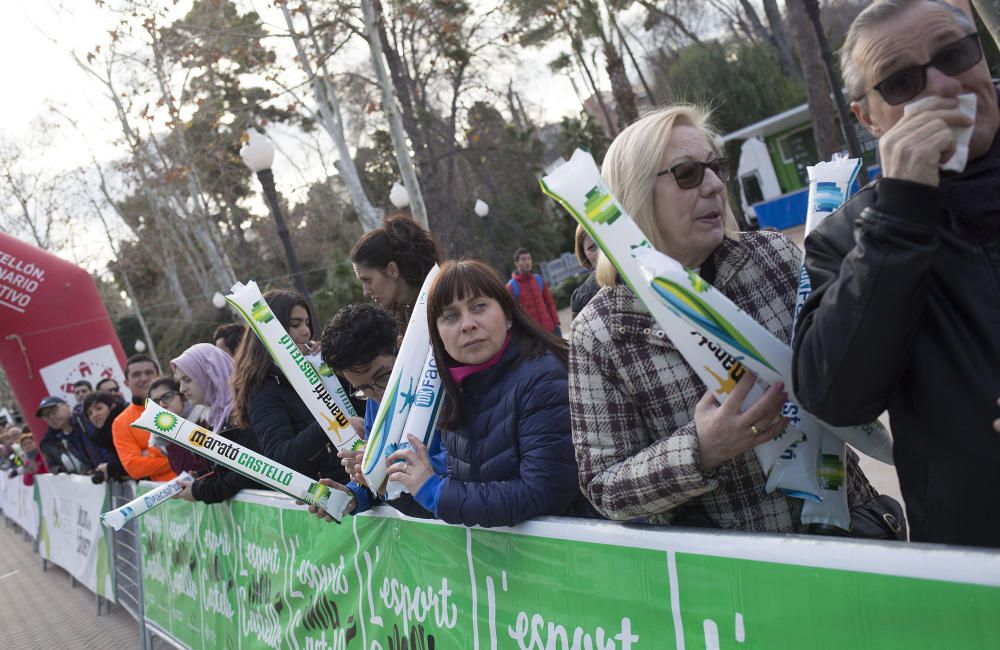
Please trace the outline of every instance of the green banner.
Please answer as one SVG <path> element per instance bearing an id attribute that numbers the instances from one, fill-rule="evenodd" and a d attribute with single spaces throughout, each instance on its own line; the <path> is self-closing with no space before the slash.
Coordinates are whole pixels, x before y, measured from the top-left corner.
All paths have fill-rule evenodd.
<path id="1" fill-rule="evenodd" d="M 144 593 L 147 619 L 182 644 L 192 648 L 281 648 L 395 650 L 469 649 L 562 650 L 635 650 L 744 648 L 996 648 L 1000 642 L 1000 554 L 976 551 L 785 536 L 689 532 L 630 528 L 608 522 L 548 519 L 504 530 L 471 529 L 403 518 L 385 509 L 338 524 L 323 523 L 283 498 L 254 493 L 212 507 L 173 500 L 141 517 Z"/>

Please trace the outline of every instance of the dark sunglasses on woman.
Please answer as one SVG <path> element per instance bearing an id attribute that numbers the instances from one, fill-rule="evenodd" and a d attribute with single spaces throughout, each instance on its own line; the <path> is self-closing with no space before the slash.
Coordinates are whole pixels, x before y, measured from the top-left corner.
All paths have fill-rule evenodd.
<path id="1" fill-rule="evenodd" d="M 729 181 L 730 171 L 730 162 L 728 158 L 718 157 L 707 162 L 689 161 L 679 163 L 670 168 L 656 173 L 657 177 L 665 175 L 672 174 L 679 187 L 683 189 L 691 189 L 700 186 L 703 181 L 705 169 L 711 169 L 716 176 L 724 182 Z"/>
<path id="2" fill-rule="evenodd" d="M 949 76 L 955 76 L 965 72 L 979 63 L 983 55 L 977 33 L 972 33 L 940 48 L 927 63 L 908 66 L 888 76 L 873 86 L 888 104 L 893 105 L 901 104 L 917 97 L 926 88 L 927 68 L 932 66 Z M 863 95 L 854 101 L 860 101 Z"/>

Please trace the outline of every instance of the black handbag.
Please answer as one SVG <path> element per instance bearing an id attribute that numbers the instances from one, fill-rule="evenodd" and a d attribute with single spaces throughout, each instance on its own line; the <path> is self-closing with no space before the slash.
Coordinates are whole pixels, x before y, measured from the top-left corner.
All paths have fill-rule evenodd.
<path id="1" fill-rule="evenodd" d="M 851 532 L 831 525 L 813 524 L 806 527 L 805 532 L 817 535 L 903 541 L 907 541 L 907 526 L 902 506 L 893 498 L 887 495 L 877 495 L 874 499 L 850 509 L 851 523 Z"/>
<path id="2" fill-rule="evenodd" d="M 862 538 L 907 541 L 907 524 L 901 504 L 893 498 L 883 494 L 875 497 L 866 503 L 852 508 L 850 512 L 852 528 L 850 536 Z"/>

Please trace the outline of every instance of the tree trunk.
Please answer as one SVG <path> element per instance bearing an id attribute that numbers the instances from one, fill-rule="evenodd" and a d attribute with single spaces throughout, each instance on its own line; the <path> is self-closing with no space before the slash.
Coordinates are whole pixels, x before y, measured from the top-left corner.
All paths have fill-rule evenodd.
<path id="1" fill-rule="evenodd" d="M 379 5 L 379 14 L 381 10 L 379 0 L 362 0 L 361 4 L 373 67 L 381 90 L 383 109 L 388 121 L 396 159 L 404 185 L 409 195 L 411 211 L 415 221 L 425 229 L 429 230 L 428 218 L 415 168 L 409 153 L 406 135 L 393 87 L 387 75 L 380 35 L 376 23 L 376 10 L 373 5 Z"/>
<path id="2" fill-rule="evenodd" d="M 187 169 L 185 176 L 188 195 L 194 207 L 193 211 L 187 210 L 186 202 L 177 201 L 178 208 L 189 216 L 191 226 L 199 242 L 203 249 L 216 284 L 216 291 L 231 288 L 235 281 L 235 273 L 218 231 L 218 224 L 213 224 L 207 205 L 195 162 L 182 129 L 172 125 L 172 130 L 179 148 L 183 164 Z M 168 76 L 163 64 L 163 55 L 157 40 L 157 31 L 150 28 L 151 48 L 153 53 L 154 71 L 162 98 L 175 124 L 181 111 L 176 105 L 168 86 Z M 164 170 L 180 166 L 163 154 L 156 135 L 150 132 L 150 141 L 160 156 Z"/>
<path id="3" fill-rule="evenodd" d="M 396 97 L 399 102 L 401 110 L 400 116 L 405 130 L 412 144 L 418 167 L 423 177 L 427 181 L 426 173 L 432 169 L 432 165 L 429 159 L 429 142 L 416 118 L 416 113 L 410 90 L 409 79 L 403 63 L 399 54 L 389 41 L 384 18 L 381 8 L 381 3 L 374 5 L 376 24 L 379 34 L 379 38 Z"/>
<path id="4" fill-rule="evenodd" d="M 110 63 L 107 72 L 107 76 L 100 75 L 74 55 L 74 59 L 79 67 L 99 81 L 107 90 L 109 98 L 115 107 L 123 135 L 132 155 L 133 164 L 138 175 L 142 192 L 150 206 L 150 230 L 167 234 L 161 239 L 165 249 L 169 249 L 171 239 L 178 244 L 179 251 L 188 261 L 186 268 L 191 272 L 197 285 L 206 293 L 209 288 L 207 274 L 201 265 L 201 257 L 192 252 L 189 242 L 181 243 L 178 235 L 187 236 L 187 225 L 183 219 L 169 219 L 170 211 L 163 208 L 163 201 L 153 189 L 152 182 L 147 174 L 141 139 L 128 120 L 128 115 L 112 79 Z M 172 253 L 168 253 L 166 274 L 170 291 L 174 296 L 182 317 L 187 320 L 192 319 L 192 310 L 180 284 Z M 129 223 L 112 198 L 100 167 L 92 156 L 93 162 L 101 177 L 101 190 L 109 204 L 113 206 L 124 222 Z M 162 227 L 161 221 L 172 221 Z"/>
<path id="5" fill-rule="evenodd" d="M 820 45 L 807 13 L 803 0 L 786 0 L 790 30 L 799 56 L 808 103 L 813 121 L 814 136 L 820 160 L 829 160 L 833 154 L 843 149 L 834 106 L 831 97 L 831 90 L 820 51 Z M 851 128 L 851 124 L 844 127 Z"/>
<path id="6" fill-rule="evenodd" d="M 749 22 L 749 27 L 760 41 L 774 45 L 772 35 L 764 26 L 750 0 L 740 0 L 740 5 L 743 9 L 743 12 Z"/>
<path id="7" fill-rule="evenodd" d="M 281 9 L 297 52 L 297 57 L 305 73 L 310 80 L 320 113 L 320 123 L 334 142 L 340 158 L 335 164 L 341 178 L 344 182 L 363 228 L 367 232 L 380 227 L 383 219 L 383 211 L 371 204 L 363 189 L 357 169 L 351 156 L 344 132 L 338 97 L 329 79 L 323 62 L 320 66 L 321 76 L 314 71 L 301 40 L 301 35 L 296 32 L 287 3 L 281 3 Z"/>
<path id="8" fill-rule="evenodd" d="M 583 72 L 589 85 L 589 89 L 594 99 L 597 103 L 605 120 L 609 137 L 614 138 L 619 132 L 618 125 L 608 109 L 604 101 L 600 90 L 589 67 L 587 65 L 582 52 L 582 47 L 578 39 L 574 36 L 572 39 L 572 48 L 577 62 L 580 68 Z"/>
<path id="9" fill-rule="evenodd" d="M 676 15 L 656 7 L 655 3 L 649 0 L 638 0 L 638 3 L 649 11 L 658 15 L 664 18 L 670 22 L 683 34 L 691 40 L 694 44 L 703 45 L 699 37 L 687 27 L 681 19 Z"/>
<path id="10" fill-rule="evenodd" d="M 638 113 L 635 95 L 628 79 L 623 60 L 620 54 L 610 41 L 606 40 L 604 44 L 604 52 L 606 63 L 606 71 L 611 82 L 612 91 L 616 104 L 616 110 L 619 126 L 623 128 L 638 120 Z"/>
<path id="11" fill-rule="evenodd" d="M 618 36 L 622 47 L 627 54 L 646 93 L 648 101 L 655 107 L 657 103 L 654 92 L 644 76 L 641 68 L 617 20 L 614 9 L 609 0 L 605 0 L 605 5 L 609 15 L 610 23 Z"/>
<path id="12" fill-rule="evenodd" d="M 184 294 L 178 277 L 173 248 L 169 243 L 161 241 L 161 245 L 156 254 L 160 255 L 163 262 L 163 273 L 167 279 L 168 289 L 173 295 L 181 317 L 186 320 L 190 320 L 193 316 L 189 301 Z M 152 351 L 153 343 L 140 310 L 138 300 L 133 291 L 125 269 L 119 264 L 126 290 L 133 302 L 137 317 Z M 106 202 L 112 207 L 123 222 L 128 223 L 118 206 L 114 201 L 107 186 L 104 174 L 96 160 L 92 157 L 93 163 L 100 177 L 99 188 Z M 102 223 L 111 249 L 117 260 L 120 256 L 99 207 L 95 202 L 94 207 Z M 148 250 L 149 246 L 142 239 L 137 237 L 142 250 Z M 199 285 L 204 287 L 205 283 L 203 278 Z M 155 229 L 155 225 L 151 224 L 151 229 Z M 155 211 L 159 210 L 155 207 L 151 207 Z M 147 200 L 151 199 L 147 193 Z"/>
<path id="13" fill-rule="evenodd" d="M 771 40 L 776 50 L 780 67 L 785 75 L 797 80 L 801 80 L 801 73 L 794 60 L 785 24 L 776 0 L 762 0 L 770 29 Z"/>

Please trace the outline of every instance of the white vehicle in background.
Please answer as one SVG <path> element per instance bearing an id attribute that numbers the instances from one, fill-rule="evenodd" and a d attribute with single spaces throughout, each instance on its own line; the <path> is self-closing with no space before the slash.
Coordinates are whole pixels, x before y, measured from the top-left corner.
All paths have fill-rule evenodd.
<path id="1" fill-rule="evenodd" d="M 805 219 L 808 188 L 806 167 L 819 162 L 808 104 L 803 104 L 723 136 L 721 142 L 743 141 L 735 176 L 739 183 L 741 204 L 746 221 L 751 224 L 783 230 L 802 225 Z M 873 179 L 880 169 L 875 163 L 876 141 L 859 125 L 852 122 L 861 144 L 869 176 Z"/>

